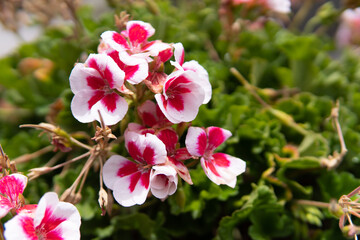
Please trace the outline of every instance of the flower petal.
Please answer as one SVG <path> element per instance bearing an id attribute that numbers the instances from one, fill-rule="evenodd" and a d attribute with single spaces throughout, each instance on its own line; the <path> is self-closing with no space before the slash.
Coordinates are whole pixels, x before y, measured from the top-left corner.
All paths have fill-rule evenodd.
<path id="1" fill-rule="evenodd" d="M 5 228 L 4 235 L 6 240 L 17 240 L 21 239 L 28 240 L 38 240 L 38 238 L 35 232 L 34 223 L 33 218 L 27 215 L 18 214 L 4 224 Z"/>
<path id="2" fill-rule="evenodd" d="M 19 195 L 22 194 L 27 184 L 28 179 L 25 175 L 15 173 L 4 177 L 0 179 L 0 218 L 4 217 L 12 208 L 16 208 L 21 206 L 19 205 L 21 201 L 19 198 Z"/>
<path id="3" fill-rule="evenodd" d="M 204 104 L 208 103 L 210 100 L 212 96 L 212 87 L 210 83 L 208 73 L 197 61 L 193 60 L 191 60 L 193 61 L 185 62 L 182 66 L 185 71 L 188 70 L 194 71 L 197 75 L 197 83 L 203 87 L 205 93 L 205 97 L 203 103 Z"/>
<path id="4" fill-rule="evenodd" d="M 229 131 L 228 130 L 217 127 L 207 127 L 206 130 L 208 138 L 208 145 L 207 150 L 209 150 L 211 151 L 218 147 L 220 145 L 230 137 L 232 136 L 232 133 Z"/>
<path id="5" fill-rule="evenodd" d="M 179 138 L 176 132 L 173 128 L 169 127 L 170 128 L 166 128 L 162 129 L 156 133 L 156 136 L 165 144 L 168 155 L 170 154 L 174 154 L 175 153 L 175 149 L 178 142 Z"/>
<path id="6" fill-rule="evenodd" d="M 128 109 L 128 105 L 125 99 L 117 94 L 118 93 L 112 93 L 106 95 L 91 108 L 91 113 L 94 118 L 98 121 L 100 122 L 100 118 L 98 112 L 99 110 L 101 114 L 104 121 L 105 125 L 113 125 L 117 123 L 121 120 L 122 120 L 126 113 Z"/>
<path id="7" fill-rule="evenodd" d="M 132 162 L 125 158 L 119 155 L 113 155 L 106 161 L 103 167 L 103 179 L 105 184 L 108 188 L 113 190 L 115 187 L 115 183 L 119 177 L 121 177 L 132 174 L 138 170 L 137 167 L 129 166 L 128 163 L 132 163 Z"/>
<path id="8" fill-rule="evenodd" d="M 90 54 L 88 58 L 85 62 L 85 65 L 89 67 L 90 68 L 96 69 L 101 76 L 104 82 L 105 80 L 107 84 L 108 84 L 111 89 L 115 88 L 120 89 L 124 82 L 125 75 L 124 71 L 119 68 L 119 67 L 111 57 L 105 54 Z"/>
<path id="9" fill-rule="evenodd" d="M 185 142 L 186 147 L 188 151 L 191 155 L 199 157 L 200 156 L 204 155 L 207 145 L 207 137 L 206 132 L 203 128 L 197 127 L 189 127 L 186 137 Z"/>
<path id="10" fill-rule="evenodd" d="M 220 153 L 216 153 L 209 159 L 201 158 L 201 165 L 205 173 L 209 179 L 218 185 L 221 184 L 225 184 L 233 188 L 235 187 L 236 181 L 236 177 L 242 173 L 246 171 L 246 163 L 242 160 L 238 158 L 226 154 Z"/>
<path id="11" fill-rule="evenodd" d="M 56 193 L 52 192 L 48 192 L 41 198 L 35 211 L 34 223 L 34 227 L 38 232 L 41 228 L 42 237 L 46 239 L 69 239 L 73 240 L 80 239 L 80 232 L 81 218 L 79 213 L 75 206 L 69 203 L 60 202 Z"/>
<path id="12" fill-rule="evenodd" d="M 155 33 L 155 29 L 148 23 L 147 23 L 140 21 L 128 21 L 126 27 L 127 31 L 127 35 L 133 47 L 135 47 L 144 42 Z"/>
<path id="13" fill-rule="evenodd" d="M 136 204 L 140 205 L 144 203 L 147 197 L 148 193 L 150 189 L 149 185 L 150 179 L 150 172 L 141 173 L 140 171 L 135 174 L 127 176 L 123 178 L 118 179 L 115 184 L 116 186 L 113 192 L 114 197 L 117 202 L 123 206 L 126 207 L 132 206 Z M 132 191 L 129 189 L 133 189 Z"/>
<path id="14" fill-rule="evenodd" d="M 101 34 L 101 36 L 102 40 L 112 48 L 118 51 L 124 51 L 130 48 L 130 47 L 125 37 L 121 34 L 114 31 L 105 31 L 105 32 Z"/>
<path id="15" fill-rule="evenodd" d="M 181 73 L 177 75 L 169 75 L 168 79 L 165 83 L 164 87 L 163 94 L 156 94 L 155 98 L 160 108 L 168 120 L 174 123 L 187 122 L 194 120 L 199 110 L 200 105 L 203 103 L 205 95 L 203 88 L 195 82 L 196 78 L 196 73 L 189 71 L 175 71 Z"/>
<path id="16" fill-rule="evenodd" d="M 181 66 L 183 65 L 185 56 L 184 52 L 184 48 L 182 44 L 182 43 L 178 42 L 180 43 L 176 43 L 173 45 L 174 49 L 174 53 L 175 61 Z"/>
<path id="17" fill-rule="evenodd" d="M 168 196 L 173 194 L 176 190 L 177 189 L 178 179 L 176 170 L 171 166 L 165 166 L 153 166 L 154 172 L 151 177 L 150 182 L 150 186 L 152 194 L 156 197 L 160 199 L 164 199 Z"/>
<path id="18" fill-rule="evenodd" d="M 109 188 L 113 190 L 114 197 L 118 203 L 126 207 L 131 206 L 137 204 L 142 204 L 146 199 L 149 189 L 150 173 L 150 169 L 146 172 L 141 171 L 136 163 L 132 162 L 127 159 L 123 157 L 118 155 L 114 155 L 108 159 L 104 165 L 103 172 L 103 177 L 105 185 Z"/>
<path id="19" fill-rule="evenodd" d="M 71 72 L 69 79 L 70 81 L 70 87 L 73 93 L 75 94 L 81 91 L 88 90 L 92 90 L 94 89 L 94 85 L 90 83 L 92 83 L 97 80 L 103 81 L 102 80 L 101 76 L 99 73 L 96 69 L 90 68 L 81 63 L 77 63 Z M 104 83 L 101 84 L 104 85 Z"/>

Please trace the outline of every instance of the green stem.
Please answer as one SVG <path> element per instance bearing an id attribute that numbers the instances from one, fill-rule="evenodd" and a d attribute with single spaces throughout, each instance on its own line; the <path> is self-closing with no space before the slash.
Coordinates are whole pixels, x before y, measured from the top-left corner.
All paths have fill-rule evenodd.
<path id="1" fill-rule="evenodd" d="M 230 70 L 232 74 L 236 77 L 253 96 L 267 111 L 275 117 L 279 119 L 282 123 L 298 132 L 304 136 L 310 134 L 311 132 L 305 129 L 298 124 L 293 120 L 292 116 L 282 111 L 273 108 L 260 97 L 255 90 L 255 87 L 249 83 L 241 73 L 234 68 L 231 68 Z"/>

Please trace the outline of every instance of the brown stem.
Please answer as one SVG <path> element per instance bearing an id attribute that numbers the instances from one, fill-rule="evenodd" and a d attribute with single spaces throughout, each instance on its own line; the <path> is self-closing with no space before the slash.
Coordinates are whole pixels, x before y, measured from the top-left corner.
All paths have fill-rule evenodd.
<path id="1" fill-rule="evenodd" d="M 313 206 L 323 208 L 330 208 L 331 206 L 331 204 L 329 203 L 315 201 L 309 200 L 297 200 L 295 201 L 297 204 L 304 205 Z"/>
<path id="2" fill-rule="evenodd" d="M 335 126 L 334 127 L 338 135 L 341 149 L 339 153 L 335 152 L 326 159 L 323 159 L 322 163 L 329 169 L 334 169 L 339 166 L 347 152 L 348 151 L 346 147 L 345 142 L 341 128 L 339 121 L 339 101 L 336 101 L 336 106 L 332 109 L 330 118 L 332 119 Z"/>
<path id="3" fill-rule="evenodd" d="M 37 151 L 33 153 L 29 154 L 25 154 L 12 160 L 12 162 L 15 162 L 15 164 L 23 163 L 31 160 L 44 154 L 49 152 L 53 150 L 55 148 L 51 145 L 48 146 Z"/>

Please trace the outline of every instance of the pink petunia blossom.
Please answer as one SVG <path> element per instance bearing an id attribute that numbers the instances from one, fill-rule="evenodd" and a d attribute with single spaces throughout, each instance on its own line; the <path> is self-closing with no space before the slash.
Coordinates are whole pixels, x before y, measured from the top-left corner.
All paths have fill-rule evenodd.
<path id="1" fill-rule="evenodd" d="M 358 45 L 360 44 L 360 8 L 355 8 L 357 9 L 348 9 L 343 12 L 341 16 L 341 23 L 336 34 L 336 39 L 339 46 L 342 47 L 353 44 Z"/>
<path id="2" fill-rule="evenodd" d="M 6 240 L 17 240 L 21 239 L 28 240 L 39 240 L 37 239 L 46 240 L 76 240 L 80 239 L 80 232 L 81 218 L 79 213 L 75 206 L 69 203 L 64 202 L 60 202 L 56 193 L 50 192 L 44 195 L 40 200 L 36 208 L 33 206 L 24 211 L 20 211 L 17 215 L 7 222 L 5 224 L 5 228 L 4 235 Z"/>
<path id="3" fill-rule="evenodd" d="M 70 85 L 71 89 L 75 95 L 71 103 L 71 110 L 75 118 L 79 121 L 84 123 L 91 122 L 95 120 L 100 121 L 100 119 L 98 111 L 100 111 L 106 125 L 112 125 L 122 120 L 128 109 L 128 105 L 125 99 L 119 95 L 117 91 L 120 91 L 123 85 L 125 76 L 124 71 L 120 69 L 113 59 L 105 54 L 90 54 L 90 55 L 84 64 L 80 63 L 76 64 L 70 75 Z"/>
<path id="4" fill-rule="evenodd" d="M 196 81 L 203 87 L 205 93 L 205 97 L 203 103 L 204 104 L 208 103 L 210 101 L 212 93 L 212 87 L 209 81 L 209 77 L 208 73 L 197 61 L 193 60 L 192 60 L 188 62 L 184 62 L 185 57 L 184 48 L 182 44 L 181 43 L 178 43 L 174 44 L 174 54 L 176 63 L 172 62 L 173 65 L 180 70 L 184 71 L 188 70 L 192 71 L 196 73 L 197 77 Z"/>
<path id="5" fill-rule="evenodd" d="M 162 94 L 159 93 L 154 96 L 161 110 L 168 120 L 172 122 L 172 123 L 189 122 L 195 119 L 199 110 L 200 105 L 202 105 L 204 101 L 205 97 L 205 92 L 203 88 L 198 81 L 198 76 L 195 72 L 190 70 L 184 71 L 176 71 L 168 76 L 164 85 Z"/>
<path id="6" fill-rule="evenodd" d="M 151 193 L 156 197 L 163 200 L 168 196 L 174 194 L 177 188 L 178 180 L 177 173 L 175 169 L 171 166 L 169 165 L 165 165 L 161 166 L 155 166 L 153 167 L 154 171 L 152 175 L 151 174 L 150 185 Z"/>
<path id="7" fill-rule="evenodd" d="M 185 142 L 187 148 L 190 154 L 201 158 L 201 165 L 205 173 L 211 181 L 217 184 L 225 184 L 234 188 L 236 183 L 237 176 L 244 172 L 247 164 L 241 159 L 222 153 L 214 153 L 214 150 L 227 139 L 231 136 L 231 132 L 227 130 L 217 127 L 209 127 L 205 129 L 198 127 L 189 127 Z"/>
<path id="8" fill-rule="evenodd" d="M 15 174 L 7 175 L 0 179 L 0 219 L 2 218 L 12 209 L 19 210 L 17 209 L 21 208 L 24 203 L 24 198 L 23 200 L 22 194 L 27 184 L 28 178 L 22 174 L 14 173 Z"/>
<path id="9" fill-rule="evenodd" d="M 155 165 L 166 163 L 167 155 L 165 146 L 155 135 L 147 133 L 145 136 L 129 130 L 125 135 L 125 145 L 130 155 L 134 161 L 131 161 L 119 155 L 112 156 L 105 162 L 103 170 L 103 177 L 105 185 L 110 189 L 112 189 L 114 197 L 119 204 L 126 207 L 144 203 L 150 188 L 150 180 L 153 173 L 152 167 Z"/>

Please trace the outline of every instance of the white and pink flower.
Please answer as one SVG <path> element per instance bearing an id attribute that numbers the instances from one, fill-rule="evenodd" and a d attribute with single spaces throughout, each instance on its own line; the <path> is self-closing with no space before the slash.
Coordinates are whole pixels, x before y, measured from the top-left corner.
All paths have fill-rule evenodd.
<path id="1" fill-rule="evenodd" d="M 21 208 L 24 203 L 24 199 L 22 196 L 22 194 L 27 184 L 28 178 L 22 174 L 14 173 L 15 174 L 7 175 L 0 179 L 0 219 L 4 217 L 11 209 L 13 209 L 17 210 Z"/>
<path id="2" fill-rule="evenodd" d="M 169 165 L 165 165 L 161 166 L 155 166 L 153 167 L 154 171 L 152 175 L 151 174 L 150 185 L 151 193 L 156 197 L 163 200 L 168 196 L 174 194 L 177 188 L 178 180 L 177 173 L 175 169 L 171 166 Z"/>
<path id="3" fill-rule="evenodd" d="M 167 77 L 166 81 L 163 87 L 163 93 L 156 94 L 155 98 L 161 110 L 168 120 L 173 123 L 188 122 L 194 120 L 198 113 L 200 107 L 203 103 L 205 99 L 205 93 L 204 89 L 198 81 L 198 75 L 194 71 L 188 70 L 186 71 L 176 71 L 171 74 Z"/>
<path id="4" fill-rule="evenodd" d="M 189 70 L 194 72 L 198 75 L 196 80 L 203 88 L 205 93 L 205 97 L 203 103 L 204 104 L 208 103 L 210 101 L 212 94 L 212 87 L 209 80 L 209 76 L 208 73 L 197 61 L 193 60 L 186 62 L 184 62 L 185 56 L 184 48 L 182 44 L 178 43 L 174 44 L 174 52 L 175 62 L 171 62 L 178 70 L 182 70 L 184 71 Z"/>
<path id="5" fill-rule="evenodd" d="M 111 47 L 113 49 L 119 52 L 126 51 L 130 55 L 134 57 L 141 57 L 148 60 L 148 62 L 153 60 L 149 56 L 156 57 L 154 56 L 159 56 L 163 59 L 169 58 L 170 50 L 171 49 L 170 45 L 162 42 L 158 40 L 149 42 L 148 39 L 150 37 L 155 33 L 155 29 L 151 25 L 151 24 L 140 21 L 129 21 L 126 26 L 126 30 L 125 30 L 120 33 L 113 31 L 107 31 L 102 33 L 101 37 L 104 43 Z"/>
<path id="6" fill-rule="evenodd" d="M 145 202 L 148 193 L 150 189 L 150 180 L 153 173 L 152 166 L 160 164 L 165 164 L 167 157 L 166 149 L 164 143 L 155 136 L 155 135 L 147 133 L 145 136 L 132 131 L 128 131 L 125 135 L 125 145 L 130 155 L 134 161 L 131 161 L 119 155 L 115 155 L 109 158 L 104 165 L 103 172 L 104 183 L 108 188 L 113 190 L 114 197 L 119 204 L 126 207 L 137 204 L 141 204 Z"/>
<path id="7" fill-rule="evenodd" d="M 90 55 L 84 64 L 80 63 L 76 64 L 70 75 L 70 85 L 71 89 L 75 95 L 71 103 L 71 110 L 75 118 L 79 121 L 84 123 L 91 122 L 95 120 L 100 121 L 100 119 L 98 111 L 100 111 L 106 125 L 113 125 L 122 120 L 128 109 L 128 105 L 125 99 L 119 95 L 117 91 L 120 91 L 124 82 L 125 74 L 123 70 L 121 70 L 112 58 L 105 54 L 90 54 Z"/>
<path id="8" fill-rule="evenodd" d="M 76 240 L 80 239 L 80 232 L 81 218 L 79 213 L 75 206 L 69 203 L 64 202 L 60 202 L 56 193 L 50 192 L 44 195 L 40 200 L 37 207 L 33 206 L 23 211 L 21 211 L 9 221 L 5 223 L 5 228 L 4 235 L 6 240 L 16 240 L 20 239 L 29 240 L 35 240 L 39 239 L 48 240 L 62 239 L 71 240 Z"/>
<path id="9" fill-rule="evenodd" d="M 357 9 L 348 9 L 343 12 L 341 16 L 341 23 L 336 34 L 336 39 L 339 46 L 341 47 L 349 45 L 359 45 L 360 43 L 360 8 L 355 8 Z"/>
<path id="10" fill-rule="evenodd" d="M 211 181 L 217 184 L 225 184 L 234 188 L 236 184 L 236 180 L 237 176 L 244 172 L 247 164 L 241 159 L 222 153 L 214 153 L 214 150 L 227 139 L 232 135 L 230 131 L 217 127 L 209 127 L 205 129 L 198 127 L 189 127 L 185 142 L 187 148 L 190 154 L 197 157 L 201 157 L 201 165 L 205 173 Z"/>

